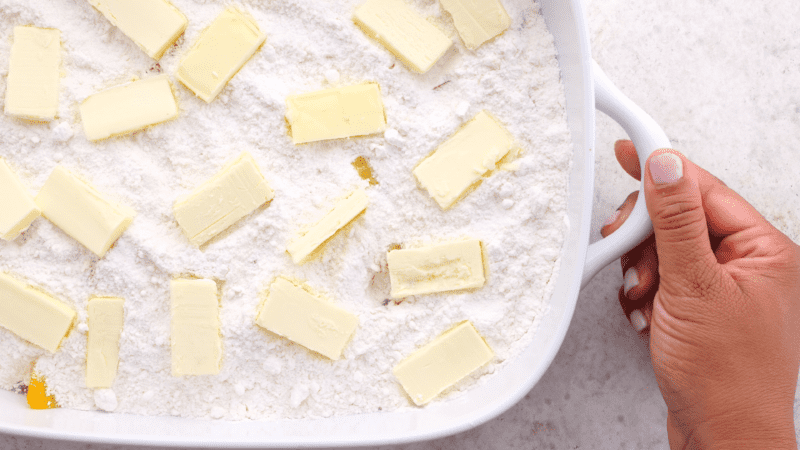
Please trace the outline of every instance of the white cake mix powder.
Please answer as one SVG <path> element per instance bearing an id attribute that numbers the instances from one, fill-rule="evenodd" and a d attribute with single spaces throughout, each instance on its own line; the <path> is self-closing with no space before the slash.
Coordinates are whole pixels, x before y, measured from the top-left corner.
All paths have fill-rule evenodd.
<path id="1" fill-rule="evenodd" d="M 231 419 L 308 418 L 410 407 L 410 402 L 391 372 L 396 363 L 461 320 L 471 320 L 496 353 L 495 360 L 447 392 L 444 399 L 483 381 L 529 343 L 549 300 L 566 229 L 567 173 L 572 153 L 553 41 L 532 1 L 503 0 L 513 25 L 505 34 L 474 51 L 465 50 L 449 18 L 433 0 L 414 0 L 409 3 L 452 37 L 456 45 L 424 76 L 409 71 L 387 51 L 366 37 L 350 20 L 357 1 L 320 2 L 250 0 L 242 3 L 268 35 L 266 43 L 210 105 L 172 79 L 181 111 L 179 119 L 127 136 L 92 144 L 84 136 L 77 107 L 90 93 L 162 71 L 172 76 L 183 53 L 227 3 L 207 0 L 173 0 L 190 21 L 186 33 L 157 64 L 84 0 L 0 0 L 0 92 L 4 92 L 13 25 L 31 25 L 62 30 L 63 66 L 59 118 L 49 124 L 33 124 L 0 115 L 0 152 L 34 194 L 58 163 L 90 181 L 98 190 L 138 211 L 132 225 L 101 260 L 42 217 L 14 242 L 0 241 L 0 271 L 17 274 L 77 309 L 78 321 L 56 354 L 45 352 L 0 328 L 0 388 L 13 389 L 25 381 L 32 367 L 46 378 L 50 391 L 63 407 L 148 414 Z M 505 125 L 524 149 L 515 170 L 499 170 L 448 211 L 444 211 L 417 185 L 410 170 L 480 109 L 487 109 Z M 257 327 L 254 318 L 264 290 L 279 274 L 298 278 L 359 317 L 359 327 L 340 360 L 332 361 Z M 276 194 L 273 202 L 245 218 L 201 250 L 192 248 L 171 214 L 173 202 L 216 173 L 229 160 L 245 150 L 251 152 Z M 284 117 L 286 95 L 376 80 L 381 86 L 389 127 L 384 134 L 295 146 L 288 135 Z M 409 247 L 463 238 L 481 238 L 487 251 L 489 274 L 486 286 L 476 291 L 419 296 L 390 302 L 385 253 L 394 243 Z M 170 279 L 182 274 L 214 279 L 221 284 L 222 371 L 218 376 L 172 377 L 170 371 Z M 110 392 L 84 388 L 88 298 L 101 295 L 124 297 L 125 309 L 118 374 Z M 285 248 L 298 229 L 316 221 L 343 195 L 361 185 L 371 197 L 367 212 L 327 244 L 322 257 L 300 266 L 293 264 Z M 369 186 L 350 164 L 361 155 L 369 161 L 379 185 Z"/>

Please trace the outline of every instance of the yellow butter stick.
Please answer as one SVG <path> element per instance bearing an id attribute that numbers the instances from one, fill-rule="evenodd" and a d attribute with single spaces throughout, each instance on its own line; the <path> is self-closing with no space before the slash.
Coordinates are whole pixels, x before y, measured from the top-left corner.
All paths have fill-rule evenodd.
<path id="1" fill-rule="evenodd" d="M 466 47 L 470 49 L 476 49 L 485 42 L 499 35 L 509 28 L 511 20 L 499 0 L 440 0 L 442 6 L 452 17 L 456 28 Z"/>
<path id="2" fill-rule="evenodd" d="M 13 240 L 21 233 L 26 230 L 33 221 L 40 216 L 41 212 L 28 191 L 4 160 L 0 156 L 0 202 L 0 238 L 7 240 Z"/>
<path id="3" fill-rule="evenodd" d="M 159 60 L 168 48 L 172 45 L 185 30 L 188 22 L 185 16 L 167 0 L 89 0 L 90 4 L 103 14 L 108 20 L 130 38 L 153 59 Z"/>
<path id="4" fill-rule="evenodd" d="M 119 343 L 123 325 L 123 308 L 124 300 L 120 298 L 106 297 L 98 297 L 89 300 L 88 311 L 88 328 L 86 378 L 86 388 L 111 388 L 116 375 L 119 361 Z"/>
<path id="5" fill-rule="evenodd" d="M 481 242 L 474 239 L 411 249 L 399 249 L 388 252 L 387 259 L 391 285 L 391 294 L 394 299 L 407 296 L 481 287 L 485 282 L 485 276 Z"/>
<path id="6" fill-rule="evenodd" d="M 112 201 L 61 166 L 57 166 L 53 171 L 38 194 L 35 200 L 45 217 L 74 239 L 102 258 L 108 250 L 132 222 L 135 212 L 130 208 Z"/>
<path id="7" fill-rule="evenodd" d="M 209 27 L 204 30 L 198 39 L 182 60 L 176 74 L 177 78 L 198 97 L 208 102 L 212 101 L 232 78 L 254 54 L 266 39 L 266 35 L 260 30 L 258 25 L 250 15 L 234 7 L 229 7 L 220 14 Z"/>
<path id="8" fill-rule="evenodd" d="M 329 301 L 323 300 L 285 278 L 279 277 L 273 282 L 257 316 L 256 323 L 267 330 L 291 340 L 311 350 L 321 354 L 333 360 L 340 358 L 344 348 L 351 338 L 358 324 L 358 317 Z"/>
<path id="9" fill-rule="evenodd" d="M 458 200 L 486 174 L 496 168 L 497 163 L 513 149 L 517 148 L 515 141 L 505 128 L 485 111 L 481 111 L 450 138 L 443 143 L 429 156 L 417 165 L 413 172 L 419 182 L 443 209 L 449 208 Z"/>
<path id="10" fill-rule="evenodd" d="M 373 134 L 384 130 L 386 121 L 380 89 L 376 82 L 346 87 L 322 90 L 288 97 L 286 101 L 287 105 L 286 119 L 289 125 L 294 144 Z"/>
<path id="11" fill-rule="evenodd" d="M 195 375 L 213 375 L 219 373 L 222 355 L 222 342 L 220 334 L 219 305 L 216 282 L 205 279 L 174 279 L 171 283 L 171 309 L 172 313 L 171 334 L 172 376 Z"/>
<path id="12" fill-rule="evenodd" d="M 83 126 L 87 139 L 95 141 L 129 133 L 173 119 L 178 116 L 178 107 L 167 75 L 159 75 L 112 88 L 95 94 L 85 99 L 79 107 Z"/>
<path id="13" fill-rule="evenodd" d="M 177 200 L 174 205 L 173 210 L 177 221 L 192 244 L 199 247 L 274 197 L 274 192 L 264 178 L 252 156 L 248 152 L 244 152 L 225 166 L 221 171 L 190 194 Z"/>
<path id="14" fill-rule="evenodd" d="M 60 77 L 61 53 L 60 30 L 18 26 L 14 30 L 14 42 L 11 49 L 4 110 L 6 114 L 34 120 L 48 121 L 55 118 L 58 108 Z"/>
<path id="15" fill-rule="evenodd" d="M 73 308 L 49 295 L 5 273 L 0 273 L 0 325 L 25 340 L 49 351 L 55 353 L 72 326 L 77 314 Z"/>
<path id="16" fill-rule="evenodd" d="M 296 264 L 300 264 L 315 250 L 338 231 L 349 223 L 366 209 L 369 199 L 364 189 L 357 189 L 341 200 L 318 222 L 309 229 L 297 236 L 288 246 L 287 250 Z"/>
<path id="17" fill-rule="evenodd" d="M 397 364 L 393 372 L 409 396 L 416 405 L 423 405 L 494 358 L 494 354 L 492 350 L 469 321 L 465 321 L 444 333 Z"/>
<path id="18" fill-rule="evenodd" d="M 413 70 L 422 73 L 426 72 L 442 57 L 452 44 L 451 40 L 439 29 L 417 13 L 402 0 L 368 0 L 355 9 L 354 21 L 367 35 L 375 39 L 401 60 L 406 65 Z"/>

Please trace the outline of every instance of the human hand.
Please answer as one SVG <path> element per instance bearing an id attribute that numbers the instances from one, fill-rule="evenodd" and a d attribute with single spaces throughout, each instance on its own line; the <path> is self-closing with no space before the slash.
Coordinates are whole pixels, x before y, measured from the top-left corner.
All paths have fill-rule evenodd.
<path id="1" fill-rule="evenodd" d="M 671 448 L 797 448 L 793 420 L 793 401 L 800 363 L 800 247 L 769 223 L 752 206 L 722 182 L 674 150 L 658 150 L 647 160 L 644 185 L 647 209 L 653 222 L 654 234 L 621 258 L 625 282 L 619 293 L 619 302 L 635 329 L 649 339 L 653 369 L 669 411 L 667 426 Z M 638 180 L 642 177 L 634 145 L 629 140 L 615 143 L 615 155 L 625 171 Z M 600 231 L 604 237 L 618 229 L 630 214 L 638 196 L 634 192 Z"/>

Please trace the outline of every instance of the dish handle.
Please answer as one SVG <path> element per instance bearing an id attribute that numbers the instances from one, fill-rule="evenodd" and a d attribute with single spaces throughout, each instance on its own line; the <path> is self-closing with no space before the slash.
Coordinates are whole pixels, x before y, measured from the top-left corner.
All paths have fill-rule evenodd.
<path id="1" fill-rule="evenodd" d="M 596 108 L 609 116 L 623 127 L 637 149 L 640 166 L 644 167 L 645 163 L 652 152 L 661 148 L 672 148 L 669 140 L 661 127 L 645 112 L 622 93 L 608 78 L 596 62 L 592 59 L 592 75 L 594 82 L 594 87 Z M 603 268 L 646 239 L 652 232 L 652 224 L 644 201 L 638 201 L 629 217 L 619 229 L 609 236 L 589 245 L 581 285 L 582 289 Z M 639 198 L 644 200 L 643 183 L 641 183 Z"/>

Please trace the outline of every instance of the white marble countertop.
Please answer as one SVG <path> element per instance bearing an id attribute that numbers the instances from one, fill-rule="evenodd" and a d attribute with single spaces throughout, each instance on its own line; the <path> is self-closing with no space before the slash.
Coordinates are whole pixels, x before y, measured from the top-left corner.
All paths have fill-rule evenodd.
<path id="1" fill-rule="evenodd" d="M 782 231 L 800 243 L 800 99 L 800 35 L 795 34 L 800 5 L 796 0 L 775 0 L 771 2 L 652 0 L 633 2 L 626 0 L 585 0 L 594 56 L 609 76 L 626 94 L 662 124 L 674 147 L 716 175 L 751 202 Z M 622 314 L 616 296 L 622 280 L 618 264 L 604 269 L 581 294 L 573 321 L 561 350 L 540 382 L 521 402 L 493 421 L 455 436 L 434 441 L 380 449 L 432 450 L 437 449 L 658 449 L 667 448 L 666 409 L 653 376 L 646 344 L 637 337 Z M 599 226 L 637 184 L 618 167 L 613 154 L 613 141 L 625 137 L 621 128 L 599 112 L 597 120 L 597 171 L 593 239 L 597 239 Z M 106 449 L 130 450 L 135 447 L 114 447 L 46 441 L 0 435 L 0 450 L 88 450 Z"/>

